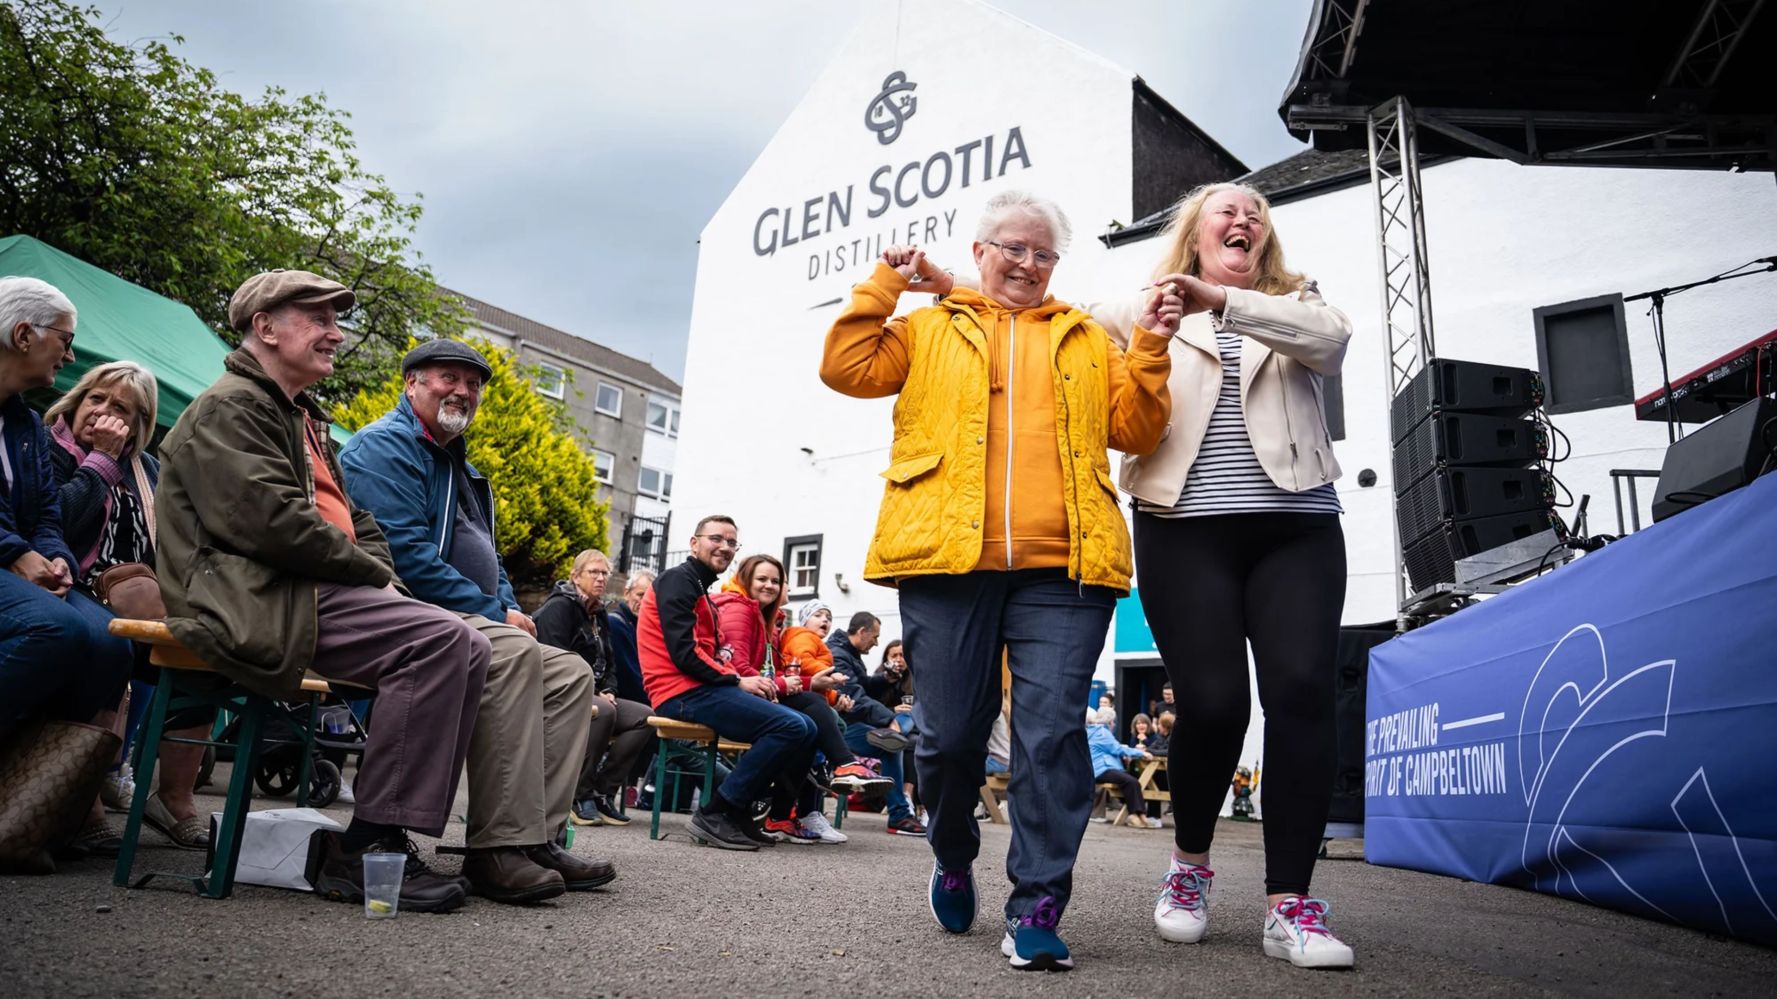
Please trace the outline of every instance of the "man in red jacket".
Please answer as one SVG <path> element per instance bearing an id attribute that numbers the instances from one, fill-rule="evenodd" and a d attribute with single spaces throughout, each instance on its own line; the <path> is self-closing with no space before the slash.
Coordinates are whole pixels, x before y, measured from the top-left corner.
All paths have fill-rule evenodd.
<path id="1" fill-rule="evenodd" d="M 707 726 L 723 738 L 752 744 L 729 776 L 690 820 L 690 834 L 697 842 L 723 849 L 752 850 L 775 844 L 752 819 L 752 802 L 766 797 L 773 779 L 799 784 L 807 774 L 814 754 L 816 727 L 805 715 L 777 703 L 774 682 L 762 676 L 739 677 L 716 653 L 720 646 L 715 611 L 708 589 L 728 567 L 739 548 L 737 525 L 728 516 L 710 515 L 699 521 L 690 542 L 691 555 L 685 562 L 662 572 L 645 598 L 638 616 L 637 643 L 645 690 L 658 715 Z"/>

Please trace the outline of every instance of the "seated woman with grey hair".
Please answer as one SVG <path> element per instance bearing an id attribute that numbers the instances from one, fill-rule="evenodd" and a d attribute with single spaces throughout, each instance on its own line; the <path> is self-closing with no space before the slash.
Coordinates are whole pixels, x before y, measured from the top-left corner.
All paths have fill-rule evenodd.
<path id="1" fill-rule="evenodd" d="M 1011 845 L 1006 866 L 1014 887 L 1006 906 L 1001 952 L 1018 968 L 1064 971 L 1074 963 L 1057 930 L 1093 799 L 1093 768 L 1080 716 L 1118 595 L 1129 591 L 1132 549 L 1110 473 L 1107 447 L 1140 455 L 1159 445 L 1170 415 L 1168 338 L 1183 310 L 1177 295 L 1150 295 L 1125 352 L 1082 310 L 1047 294 L 1072 230 L 1053 201 L 1009 190 L 988 199 L 972 249 L 981 274 L 980 289 L 956 288 L 933 305 L 895 317 L 899 297 L 926 265 L 921 249 L 890 247 L 827 333 L 820 377 L 831 388 L 859 399 L 896 396 L 893 439 L 883 501 L 864 572 L 867 580 L 899 587 L 906 653 L 920 696 L 913 711 L 920 737 L 916 758 L 936 862 L 929 886 L 931 910 L 944 931 L 964 934 L 974 922 L 978 900 L 972 869 L 981 842 L 973 815 L 1000 696 L 1002 649 L 1012 676 Z"/>
<path id="2" fill-rule="evenodd" d="M 0 867 L 43 873 L 55 870 L 48 849 L 69 848 L 84 854 L 86 839 L 108 835 L 101 814 L 99 829 L 83 828 L 68 842 L 65 825 L 78 826 L 81 806 L 92 799 L 104 769 L 118 746 L 115 735 L 88 724 L 101 712 L 117 705 L 131 667 L 131 644 L 108 634 L 106 609 L 74 586 L 77 560 L 64 538 L 48 433 L 21 396 L 25 391 L 52 387 L 58 370 L 72 361 L 77 312 L 71 301 L 55 287 L 35 278 L 0 276 L 0 538 L 0 594 Z M 29 803 L 36 817 L 3 806 Z M 37 819 L 53 813 L 59 820 L 43 824 Z"/>
<path id="3" fill-rule="evenodd" d="M 64 537 L 78 559 L 75 587 L 97 597 L 106 571 L 135 564 L 154 565 L 153 489 L 159 478 L 159 462 L 146 451 L 157 427 L 158 385 L 152 373 L 135 362 L 119 361 L 95 366 L 44 413 L 54 444 L 50 453 L 59 490 Z M 171 740 L 205 739 L 216 712 L 212 706 L 187 709 L 170 717 L 159 755 L 159 788 L 145 803 L 144 820 L 181 848 L 201 851 L 209 846 L 208 820 L 200 816 L 192 798 L 205 747 Z M 148 663 L 146 645 L 136 645 L 133 679 L 152 685 L 158 682 L 159 670 Z M 113 807 L 129 808 L 121 795 Z"/>

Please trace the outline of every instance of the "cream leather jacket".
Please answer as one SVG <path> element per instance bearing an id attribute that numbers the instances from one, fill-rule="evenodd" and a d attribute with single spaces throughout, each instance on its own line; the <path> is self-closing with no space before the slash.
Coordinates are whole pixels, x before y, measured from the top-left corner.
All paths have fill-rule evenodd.
<path id="1" fill-rule="evenodd" d="M 1167 507 L 1176 503 L 1201 445 L 1221 388 L 1222 366 L 1215 335 L 1217 327 L 1236 330 L 1242 337 L 1240 390 L 1247 430 L 1260 464 L 1279 487 L 1298 493 L 1337 479 L 1341 473 L 1324 419 L 1322 376 L 1339 374 L 1351 332 L 1351 322 L 1342 312 L 1326 304 L 1311 281 L 1299 292 L 1279 297 L 1245 289 L 1226 288 L 1227 305 L 1219 318 L 1208 312 L 1186 316 L 1170 344 L 1172 416 L 1160 445 L 1148 455 L 1124 457 L 1118 484 L 1142 501 Z M 1086 308 L 1118 344 L 1125 347 L 1143 303 L 1141 295 L 1125 301 L 1091 304 Z"/>

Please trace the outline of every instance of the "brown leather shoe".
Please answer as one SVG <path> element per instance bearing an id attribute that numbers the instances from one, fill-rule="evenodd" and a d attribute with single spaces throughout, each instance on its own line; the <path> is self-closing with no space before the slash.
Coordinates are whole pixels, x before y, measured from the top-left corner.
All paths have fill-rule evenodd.
<path id="1" fill-rule="evenodd" d="M 527 853 L 531 848 L 513 846 L 468 850 L 461 870 L 471 884 L 473 894 L 504 903 L 519 904 L 536 902 L 559 896 L 565 892 L 566 886 L 562 875 L 533 861 Z"/>
<path id="2" fill-rule="evenodd" d="M 525 848 L 529 857 L 537 864 L 560 873 L 569 891 L 589 890 L 610 883 L 616 876 L 614 865 L 607 859 L 578 857 L 552 842 L 547 844 Z"/>

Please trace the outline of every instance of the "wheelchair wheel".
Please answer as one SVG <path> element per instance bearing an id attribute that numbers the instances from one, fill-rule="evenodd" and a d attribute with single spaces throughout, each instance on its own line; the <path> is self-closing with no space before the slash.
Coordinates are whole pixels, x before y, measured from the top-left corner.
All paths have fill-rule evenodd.
<path id="1" fill-rule="evenodd" d="M 322 758 L 315 762 L 309 790 L 308 806 L 314 808 L 325 808 L 338 800 L 342 787 L 342 773 L 332 761 Z"/>

